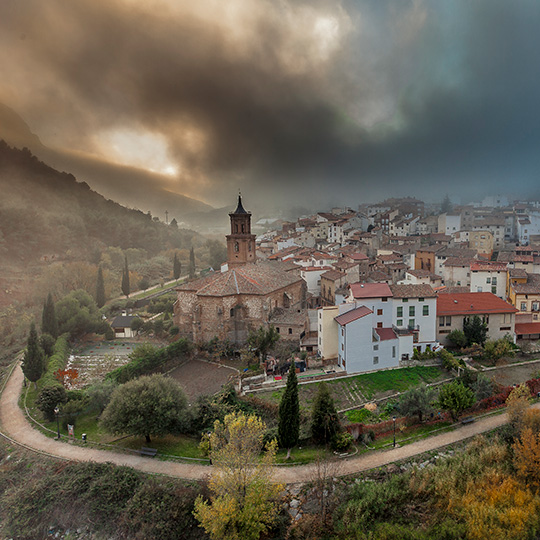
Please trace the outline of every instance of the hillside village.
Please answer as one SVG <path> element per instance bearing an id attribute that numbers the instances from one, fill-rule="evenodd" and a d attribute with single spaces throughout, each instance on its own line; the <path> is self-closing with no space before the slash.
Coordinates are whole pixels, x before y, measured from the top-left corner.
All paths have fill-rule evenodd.
<path id="1" fill-rule="evenodd" d="M 447 345 L 449 332 L 463 328 L 463 322 L 477 315 L 487 327 L 489 340 L 507 336 L 514 342 L 536 341 L 540 336 L 540 208 L 537 202 L 511 202 L 503 196 L 488 196 L 480 203 L 453 207 L 447 197 L 442 205 L 428 205 L 414 198 L 391 198 L 379 203 L 359 206 L 356 210 L 346 207 L 302 217 L 296 221 L 260 220 L 257 225 L 265 225 L 268 230 L 255 238 L 257 264 L 283 272 L 283 289 L 273 287 L 281 294 L 279 302 L 271 301 L 252 318 L 236 279 L 235 290 L 220 293 L 232 300 L 229 320 L 242 310 L 244 323 L 273 325 L 283 339 L 293 341 L 314 360 L 353 373 L 403 365 L 415 355 Z M 287 288 L 293 276 L 302 277 L 306 295 L 292 309 Z M 219 274 L 222 282 L 230 276 L 231 256 L 235 249 L 229 236 L 229 262 Z M 176 317 L 186 310 L 185 291 L 179 291 Z M 242 267 L 233 262 L 237 274 L 256 260 L 252 259 Z M 252 287 L 257 276 L 241 278 Z M 232 235 L 235 216 L 231 213 Z"/>

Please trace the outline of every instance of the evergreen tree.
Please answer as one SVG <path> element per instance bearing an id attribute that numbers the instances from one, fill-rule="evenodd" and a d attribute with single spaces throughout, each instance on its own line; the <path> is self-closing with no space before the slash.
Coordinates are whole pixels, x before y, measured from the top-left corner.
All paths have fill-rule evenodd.
<path id="1" fill-rule="evenodd" d="M 319 384 L 318 391 L 313 404 L 311 429 L 313 438 L 316 442 L 326 444 L 339 432 L 341 428 L 334 401 L 325 382 Z"/>
<path id="2" fill-rule="evenodd" d="M 190 250 L 189 262 L 189 266 L 188 270 L 189 274 L 189 278 L 191 279 L 195 277 L 196 268 L 195 261 L 194 249 L 192 246 Z"/>
<path id="3" fill-rule="evenodd" d="M 482 321 L 478 315 L 474 315 L 472 318 L 464 319 L 463 327 L 463 331 L 467 340 L 467 345 L 471 346 L 474 342 L 482 346 L 484 344 L 487 338 L 487 325 L 484 323 Z"/>
<path id="4" fill-rule="evenodd" d="M 125 265 L 123 270 L 121 287 L 122 291 L 125 296 L 129 297 L 130 291 L 129 271 L 128 267 L 127 256 L 125 256 Z"/>
<path id="5" fill-rule="evenodd" d="M 50 334 L 54 338 L 58 337 L 58 326 L 54 303 L 52 297 L 50 291 L 44 304 L 42 315 L 42 333 L 46 334 Z"/>
<path id="6" fill-rule="evenodd" d="M 181 272 L 181 265 L 180 260 L 179 262 L 176 252 L 174 256 L 173 267 L 173 276 L 175 280 L 178 280 L 180 276 Z"/>
<path id="7" fill-rule="evenodd" d="M 173 218 L 170 223 L 170 226 L 175 229 L 178 229 L 178 223 L 176 219 L 174 218 Z"/>
<path id="8" fill-rule="evenodd" d="M 286 388 L 281 400 L 279 408 L 278 422 L 278 438 L 280 446 L 287 449 L 287 459 L 289 459 L 291 450 L 297 443 L 299 438 L 300 418 L 300 414 L 298 394 L 298 383 L 296 373 L 296 366 L 294 360 L 292 360 L 287 380 Z"/>
<path id="9" fill-rule="evenodd" d="M 99 308 L 104 307 L 106 299 L 105 296 L 105 289 L 103 275 L 102 268 L 103 267 L 99 266 L 97 275 L 96 294 L 96 303 Z"/>
<path id="10" fill-rule="evenodd" d="M 452 210 L 452 204 L 450 198 L 448 194 L 447 193 L 441 204 L 441 214 L 444 213 L 450 213 Z"/>
<path id="11" fill-rule="evenodd" d="M 39 344 L 35 325 L 32 321 L 30 328 L 30 331 L 26 349 L 23 360 L 22 367 L 23 373 L 29 381 L 33 382 L 37 390 L 37 382 L 40 378 L 44 369 L 44 354 Z"/>

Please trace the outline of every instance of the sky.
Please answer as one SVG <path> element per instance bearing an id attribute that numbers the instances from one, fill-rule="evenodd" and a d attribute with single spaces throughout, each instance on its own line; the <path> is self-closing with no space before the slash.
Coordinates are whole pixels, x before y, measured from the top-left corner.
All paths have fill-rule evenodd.
<path id="1" fill-rule="evenodd" d="M 540 87 L 540 2 L 536 0 L 311 0 L 306 2 L 290 0 L 2 0 L 0 7 L 0 102 L 17 111 L 46 146 L 89 154 L 101 160 L 156 171 L 167 178 L 169 189 L 217 206 L 228 205 L 240 188 L 247 200 L 271 201 L 279 205 L 354 205 L 406 194 L 429 200 L 442 200 L 445 194 L 472 199 L 495 193 L 539 198 Z"/>

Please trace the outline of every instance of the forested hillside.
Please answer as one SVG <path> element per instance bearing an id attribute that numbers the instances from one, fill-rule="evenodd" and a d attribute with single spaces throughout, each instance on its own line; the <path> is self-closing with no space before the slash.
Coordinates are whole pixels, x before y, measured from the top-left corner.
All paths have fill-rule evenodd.
<path id="1" fill-rule="evenodd" d="M 65 257 L 68 251 L 70 256 L 85 257 L 108 246 L 145 249 L 151 256 L 167 248 L 181 248 L 202 242 L 196 233 L 169 226 L 138 210 L 128 209 L 91 190 L 87 184 L 78 182 L 73 175 L 63 172 L 59 172 L 40 161 L 26 149 L 20 150 L 9 147 L 5 142 L 0 141 L 0 187 L 2 194 L 0 201 L 0 252 L 9 261 L 33 262 L 44 256 L 55 259 Z"/>

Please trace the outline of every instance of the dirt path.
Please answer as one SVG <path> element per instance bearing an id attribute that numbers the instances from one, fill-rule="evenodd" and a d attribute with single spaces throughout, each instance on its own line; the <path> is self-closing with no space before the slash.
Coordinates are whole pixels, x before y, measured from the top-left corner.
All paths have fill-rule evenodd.
<path id="1" fill-rule="evenodd" d="M 23 376 L 21 368 L 17 365 L 7 382 L 0 398 L 0 434 L 29 449 L 51 456 L 69 460 L 81 461 L 110 462 L 119 465 L 127 465 L 147 473 L 162 474 L 185 479 L 201 479 L 210 473 L 212 468 L 208 466 L 163 461 L 126 454 L 71 445 L 51 439 L 34 429 L 19 408 L 18 401 L 22 386 Z M 457 442 L 494 429 L 507 422 L 507 414 L 501 414 L 481 419 L 472 424 L 461 426 L 454 431 L 435 436 L 401 447 L 375 452 L 344 460 L 340 464 L 336 475 L 348 475 L 379 467 Z M 275 467 L 274 477 L 276 481 L 289 484 L 310 481 L 315 471 L 315 465 L 289 467 Z"/>

